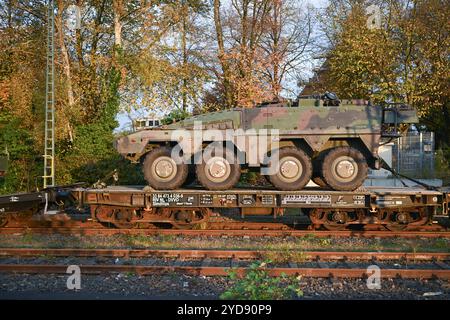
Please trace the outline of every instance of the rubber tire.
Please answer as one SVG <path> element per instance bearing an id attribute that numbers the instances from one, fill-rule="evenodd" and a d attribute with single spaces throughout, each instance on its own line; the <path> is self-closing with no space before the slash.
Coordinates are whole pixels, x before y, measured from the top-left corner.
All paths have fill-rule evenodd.
<path id="1" fill-rule="evenodd" d="M 230 189 L 239 181 L 241 174 L 241 167 L 238 161 L 236 154 L 231 149 L 224 148 L 225 154 L 223 157 L 227 157 L 227 154 L 231 153 L 234 157 L 234 164 L 230 164 L 230 174 L 228 178 L 224 181 L 220 182 L 214 182 L 208 179 L 205 173 L 205 167 L 206 163 L 202 159 L 202 163 L 195 166 L 196 174 L 198 180 L 200 184 L 204 187 L 209 190 L 226 190 Z M 212 156 L 216 156 L 215 154 Z"/>
<path id="2" fill-rule="evenodd" d="M 182 186 L 186 179 L 188 174 L 188 165 L 184 163 L 177 165 L 177 173 L 173 179 L 167 182 L 159 181 L 153 178 L 151 171 L 151 164 L 159 157 L 166 156 L 171 157 L 171 152 L 172 148 L 168 147 L 160 147 L 152 150 L 147 154 L 143 164 L 143 168 L 144 176 L 149 185 L 153 188 L 159 190 L 171 190 L 176 189 Z"/>
<path id="3" fill-rule="evenodd" d="M 312 160 L 313 166 L 313 168 L 312 181 L 316 184 L 321 188 L 329 188 L 329 187 L 324 180 L 322 174 L 321 169 L 321 165 L 323 161 L 325 154 L 326 156 L 327 151 L 322 151 L 317 157 Z"/>
<path id="4" fill-rule="evenodd" d="M 368 167 L 366 159 L 360 151 L 354 148 L 350 147 L 338 147 L 330 150 L 324 157 L 321 168 L 324 182 L 334 190 L 341 191 L 352 191 L 356 189 L 362 185 L 364 181 L 367 177 L 368 171 Z M 354 159 L 357 164 L 358 168 L 358 174 L 352 181 L 348 182 L 341 182 L 336 179 L 331 172 L 332 162 L 340 156 L 348 156 Z"/>
<path id="5" fill-rule="evenodd" d="M 275 188 L 279 190 L 288 191 L 294 191 L 303 189 L 306 185 L 311 179 L 312 175 L 312 165 L 310 157 L 306 153 L 299 149 L 294 147 L 287 147 L 279 149 L 279 160 L 286 156 L 291 156 L 297 158 L 301 163 L 303 167 L 303 171 L 302 174 L 298 180 L 292 183 L 288 183 L 280 179 L 276 174 L 268 176 L 268 179 Z"/>

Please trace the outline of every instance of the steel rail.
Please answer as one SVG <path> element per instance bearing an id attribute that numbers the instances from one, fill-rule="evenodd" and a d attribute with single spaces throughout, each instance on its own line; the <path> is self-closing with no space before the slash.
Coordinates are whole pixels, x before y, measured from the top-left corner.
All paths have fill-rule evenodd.
<path id="1" fill-rule="evenodd" d="M 135 273 L 140 275 L 181 273 L 185 274 L 203 276 L 227 276 L 230 268 L 205 266 L 198 267 L 186 266 L 154 266 L 110 265 L 81 265 L 80 267 L 82 274 L 94 274 L 117 273 Z M 364 278 L 371 275 L 366 269 L 322 268 L 269 268 L 267 270 L 270 276 L 291 275 L 300 275 L 304 277 L 335 278 Z M 430 269 L 382 269 L 380 274 L 381 278 L 395 278 L 397 277 L 406 278 L 432 279 L 430 278 L 450 279 L 450 270 Z M 22 264 L 18 265 L 10 264 L 2 264 L 0 267 L 0 272 L 16 273 L 39 274 L 66 274 L 68 265 L 40 265 Z M 248 269 L 240 267 L 238 268 L 233 268 L 240 276 L 244 275 Z"/>
<path id="2" fill-rule="evenodd" d="M 203 259 L 207 258 L 218 259 L 259 259 L 268 253 L 276 253 L 280 250 L 229 250 L 207 249 L 90 249 L 68 248 L 60 248 L 56 249 L 50 248 L 0 248 L 0 256 L 13 256 L 28 257 L 41 256 L 64 257 L 93 257 L 97 256 L 108 257 L 140 258 L 153 256 L 169 258 L 186 259 Z M 428 260 L 426 261 L 435 260 L 439 261 L 450 260 L 450 253 L 436 252 L 370 252 L 348 251 L 312 251 L 290 250 L 290 252 L 301 254 L 302 259 L 309 260 L 363 260 L 367 261 L 372 260 Z"/>
<path id="3" fill-rule="evenodd" d="M 260 237 L 264 236 L 271 237 L 284 237 L 288 236 L 297 237 L 313 236 L 318 237 L 378 237 L 386 238 L 390 237 L 413 238 L 421 237 L 424 238 L 450 238 L 450 231 L 378 231 L 370 230 L 362 231 L 356 230 L 334 231 L 300 230 L 212 230 L 210 229 L 202 230 L 164 229 L 117 229 L 107 228 L 57 227 L 45 227 L 47 228 L 37 227 L 28 228 L 20 227 L 5 227 L 0 229 L 0 234 L 18 234 L 33 233 L 37 234 L 96 235 L 113 235 L 117 234 L 140 235 L 163 235 L 186 236 L 208 236 L 212 237 L 231 236 L 237 236 Z"/>

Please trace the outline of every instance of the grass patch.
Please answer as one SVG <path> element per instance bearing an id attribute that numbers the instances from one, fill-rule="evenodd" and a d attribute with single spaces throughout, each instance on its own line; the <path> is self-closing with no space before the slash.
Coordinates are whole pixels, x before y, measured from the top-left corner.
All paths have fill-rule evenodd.
<path id="1" fill-rule="evenodd" d="M 400 251 L 411 252 L 450 252 L 450 240 L 445 238 L 415 239 L 388 238 L 376 239 L 354 238 L 319 238 L 314 236 L 298 238 L 291 237 L 287 238 L 250 238 L 243 241 L 240 237 L 219 238 L 187 237 L 162 235 L 156 236 L 138 235 L 88 236 L 43 235 L 28 233 L 21 235 L 0 235 L 0 247 L 10 247 L 17 248 L 21 247 L 44 248 L 81 248 L 92 249 L 96 248 L 161 249 L 217 249 L 270 250 L 276 253 L 267 253 L 266 259 L 283 262 L 288 258 L 302 260 L 300 252 L 315 251 L 391 251 L 396 252 Z M 278 258 L 273 255 L 280 254 Z"/>
<path id="2" fill-rule="evenodd" d="M 331 239 L 326 238 L 324 239 L 317 239 L 318 241 L 319 246 L 322 247 L 327 247 L 331 246 L 332 243 Z"/>
<path id="3" fill-rule="evenodd" d="M 266 261 L 271 261 L 278 264 L 292 262 L 301 263 L 307 260 L 308 255 L 305 252 L 296 250 L 289 250 L 283 249 L 285 250 L 275 251 L 270 250 L 262 252 L 261 258 Z"/>
<path id="4" fill-rule="evenodd" d="M 242 278 L 239 277 L 236 269 L 231 269 L 228 274 L 229 277 L 232 281 L 232 286 L 220 295 L 220 299 L 247 300 L 279 300 L 294 299 L 303 296 L 303 292 L 300 287 L 300 277 L 287 277 L 285 274 L 280 277 L 270 277 L 267 265 L 270 261 L 264 262 L 256 262 L 251 265 L 248 270 Z"/>
<path id="5" fill-rule="evenodd" d="M 436 238 L 433 246 L 437 249 L 445 249 L 449 250 L 450 246 L 449 239 L 443 238 L 438 238 L 437 240 Z"/>
<path id="6" fill-rule="evenodd" d="M 25 233 L 22 238 L 21 241 L 22 243 L 26 244 L 30 244 L 35 241 L 34 235 L 31 233 Z"/>

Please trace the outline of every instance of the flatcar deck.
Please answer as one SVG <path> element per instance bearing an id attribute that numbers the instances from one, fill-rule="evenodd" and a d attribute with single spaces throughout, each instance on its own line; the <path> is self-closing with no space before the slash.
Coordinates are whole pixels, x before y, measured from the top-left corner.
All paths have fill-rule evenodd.
<path id="1" fill-rule="evenodd" d="M 151 190 L 143 186 L 111 186 L 104 189 L 88 189 L 78 188 L 73 191 L 79 200 L 88 205 L 97 204 L 148 207 L 273 207 L 287 208 L 291 207 L 306 208 L 396 208 L 416 206 L 441 206 L 443 199 L 443 194 L 438 191 L 427 190 L 420 188 L 402 188 L 394 187 L 390 188 L 368 187 L 354 191 L 334 191 L 315 188 L 308 188 L 298 191 L 281 191 L 272 189 L 252 188 L 242 188 L 224 191 L 213 191 L 194 188 L 171 190 Z"/>
<path id="2" fill-rule="evenodd" d="M 448 218 L 449 198 L 448 192 L 427 190 L 423 188 L 373 187 L 360 188 L 354 191 L 335 191 L 309 187 L 299 191 L 282 191 L 260 187 L 250 187 L 221 191 L 211 191 L 195 187 L 173 190 L 154 190 L 144 186 L 112 186 L 100 189 L 76 187 L 58 187 L 29 194 L 19 194 L 0 197 L 0 226 L 5 226 L 8 222 L 8 213 L 27 212 L 35 214 L 64 211 L 65 199 L 75 199 L 78 208 L 90 208 L 85 212 L 90 215 L 92 221 L 107 225 L 113 225 L 119 228 L 130 228 L 143 225 L 170 225 L 175 228 L 190 228 L 214 221 L 226 224 L 237 215 L 241 220 L 250 215 L 269 216 L 276 218 L 281 216 L 306 215 L 314 227 L 322 226 L 329 230 L 341 230 L 353 224 L 364 225 L 380 225 L 394 231 L 403 230 L 407 227 L 419 227 L 431 224 L 435 216 Z"/>

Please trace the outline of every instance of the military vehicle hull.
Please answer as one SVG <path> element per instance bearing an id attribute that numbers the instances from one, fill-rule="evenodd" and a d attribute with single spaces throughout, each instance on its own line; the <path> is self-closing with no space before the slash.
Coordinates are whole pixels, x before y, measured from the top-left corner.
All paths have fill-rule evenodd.
<path id="1" fill-rule="evenodd" d="M 253 170 L 260 167 L 266 169 L 267 179 L 279 190 L 301 190 L 311 178 L 322 187 L 345 191 L 355 189 L 362 184 L 367 175 L 368 168 L 380 169 L 378 150 L 381 140 L 397 137 L 400 125 L 418 122 L 414 110 L 404 107 L 382 107 L 378 106 L 345 104 L 338 106 L 324 106 L 322 101 L 317 107 L 317 100 L 299 101 L 296 107 L 283 104 L 275 104 L 249 109 L 239 108 L 195 116 L 173 124 L 149 130 L 143 130 L 118 139 L 115 146 L 119 153 L 133 161 L 143 163 L 145 177 L 151 186 L 157 189 L 174 189 L 180 187 L 194 171 L 197 179 L 205 188 L 213 190 L 225 190 L 231 188 L 238 181 L 242 168 Z M 221 146 L 210 152 L 208 158 L 195 157 L 206 153 L 208 146 Z M 183 158 L 183 163 L 174 160 L 174 147 Z"/>

